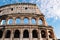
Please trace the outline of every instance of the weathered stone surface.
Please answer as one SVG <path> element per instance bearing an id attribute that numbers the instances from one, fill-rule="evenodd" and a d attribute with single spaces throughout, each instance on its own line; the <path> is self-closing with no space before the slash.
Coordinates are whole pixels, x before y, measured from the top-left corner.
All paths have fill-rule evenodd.
<path id="1" fill-rule="evenodd" d="M 17 4 L 10 4 L 10 5 L 5 5 L 5 6 L 2 6 L 0 7 L 0 40 L 56 40 L 56 37 L 55 37 L 54 31 L 53 31 L 53 27 L 50 26 L 49 25 L 47 25 L 46 21 L 43 14 L 40 11 L 36 5 L 36 4 L 32 4 L 32 3 L 17 3 Z M 17 18 L 21 19 L 21 23 L 20 24 L 16 24 L 16 20 Z M 28 18 L 29 21 L 28 21 L 28 24 L 24 24 L 24 18 Z M 9 19 L 13 19 L 13 21 L 12 24 L 8 24 L 8 21 Z M 36 22 L 36 24 L 32 24 L 32 19 L 35 19 Z M 2 20 L 5 20 L 5 24 L 2 24 Z M 42 21 L 42 24 L 39 24 L 39 20 L 41 20 Z M 9 32 L 7 30 L 9 30 Z M 6 38 L 5 36 L 7 36 Z M 17 39 L 16 37 L 18 37 Z M 26 33 L 24 34 L 24 33 Z M 26 36 L 26 35 L 28 35 Z M 17 31 L 16 30 L 17 30 Z M 15 31 L 16 31 L 16 32 Z M 25 31 L 25 32 L 24 32 Z M 7 35 L 6 35 L 7 34 Z M 9 34 L 10 34 L 10 35 Z M 15 35 L 14 35 L 15 34 Z M 24 36 L 25 35 L 25 36 Z M 15 37 L 15 38 L 14 37 Z M 25 38 L 24 37 L 25 37 Z"/>

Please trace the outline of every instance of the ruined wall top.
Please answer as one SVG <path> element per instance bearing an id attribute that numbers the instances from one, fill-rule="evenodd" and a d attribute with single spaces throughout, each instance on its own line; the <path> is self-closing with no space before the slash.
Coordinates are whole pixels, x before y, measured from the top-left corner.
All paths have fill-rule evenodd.
<path id="1" fill-rule="evenodd" d="M 33 14 L 31 13 L 37 14 L 41 14 L 41 13 L 37 6 L 35 5 L 37 4 L 27 3 L 16 3 L 14 4 L 10 4 L 2 6 L 0 6 L 0 15 L 10 14 L 17 13 L 28 13 Z"/>

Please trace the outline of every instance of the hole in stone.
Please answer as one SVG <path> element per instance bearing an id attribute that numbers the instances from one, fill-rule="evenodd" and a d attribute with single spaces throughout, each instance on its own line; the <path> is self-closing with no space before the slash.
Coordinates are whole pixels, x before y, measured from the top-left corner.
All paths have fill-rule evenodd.
<path id="1" fill-rule="evenodd" d="M 25 9 L 27 10 L 29 8 L 26 7 Z"/>
<path id="2" fill-rule="evenodd" d="M 13 11 L 13 8 L 11 8 L 11 11 Z"/>

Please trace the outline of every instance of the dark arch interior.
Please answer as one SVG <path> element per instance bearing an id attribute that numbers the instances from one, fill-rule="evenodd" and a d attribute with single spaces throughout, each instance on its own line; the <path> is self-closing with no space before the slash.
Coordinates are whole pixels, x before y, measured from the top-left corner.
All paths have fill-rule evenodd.
<path id="1" fill-rule="evenodd" d="M 13 11 L 13 8 L 11 8 L 11 11 Z"/>
<path id="2" fill-rule="evenodd" d="M 1 30 L 0 30 L 0 37 L 1 39 L 3 35 L 3 31 Z"/>
<path id="3" fill-rule="evenodd" d="M 5 36 L 5 38 L 10 38 L 11 32 L 10 30 L 7 30 Z"/>
<path id="4" fill-rule="evenodd" d="M 41 32 L 41 36 L 42 38 L 46 38 L 46 33 L 43 29 Z"/>
<path id="5" fill-rule="evenodd" d="M 19 30 L 15 30 L 14 34 L 14 38 L 20 38 L 20 34 Z"/>
<path id="6" fill-rule="evenodd" d="M 53 38 L 51 37 L 53 36 L 51 31 L 49 31 L 49 38 Z"/>
<path id="7" fill-rule="evenodd" d="M 33 38 L 38 38 L 38 35 L 37 30 L 33 30 L 32 32 Z"/>
<path id="8" fill-rule="evenodd" d="M 28 30 L 25 30 L 23 33 L 23 38 L 29 38 L 29 34 Z"/>

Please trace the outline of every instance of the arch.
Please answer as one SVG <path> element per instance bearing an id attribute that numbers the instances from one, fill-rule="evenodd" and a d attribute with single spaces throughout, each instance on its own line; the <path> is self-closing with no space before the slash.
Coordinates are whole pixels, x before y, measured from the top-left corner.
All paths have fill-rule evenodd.
<path id="1" fill-rule="evenodd" d="M 32 24 L 36 24 L 36 19 L 34 18 L 31 19 L 32 23 Z"/>
<path id="2" fill-rule="evenodd" d="M 29 34 L 28 30 L 24 30 L 23 34 L 23 38 L 29 38 Z"/>
<path id="3" fill-rule="evenodd" d="M 13 8 L 11 8 L 11 11 L 13 11 Z"/>
<path id="4" fill-rule="evenodd" d="M 38 34 L 37 30 L 33 30 L 32 33 L 32 37 L 34 38 L 38 38 Z"/>
<path id="5" fill-rule="evenodd" d="M 50 30 L 49 33 L 49 38 L 53 38 L 53 34 Z"/>
<path id="6" fill-rule="evenodd" d="M 8 22 L 9 25 L 12 25 L 13 23 L 13 19 L 9 19 Z"/>
<path id="7" fill-rule="evenodd" d="M 41 36 L 42 38 L 46 38 L 46 33 L 43 29 L 41 32 Z"/>
<path id="8" fill-rule="evenodd" d="M 28 24 L 29 23 L 29 19 L 28 18 L 24 18 L 24 24 Z"/>
<path id="9" fill-rule="evenodd" d="M 1 23 L 1 25 L 5 25 L 6 24 L 6 20 L 2 20 Z"/>
<path id="10" fill-rule="evenodd" d="M 0 30 L 0 37 L 1 39 L 3 35 L 3 31 L 1 30 Z"/>
<path id="11" fill-rule="evenodd" d="M 41 19 L 39 19 L 39 25 L 42 25 L 43 24 Z"/>
<path id="12" fill-rule="evenodd" d="M 14 38 L 20 38 L 20 34 L 19 30 L 15 30 L 14 34 Z"/>
<path id="13" fill-rule="evenodd" d="M 21 22 L 20 18 L 16 18 L 16 24 L 20 24 Z"/>
<path id="14" fill-rule="evenodd" d="M 11 31 L 9 30 L 7 30 L 5 36 L 5 38 L 10 38 L 11 35 Z"/>

